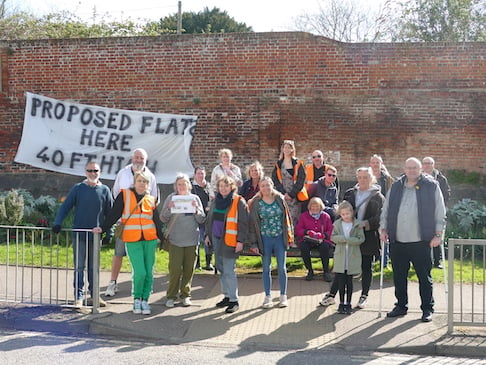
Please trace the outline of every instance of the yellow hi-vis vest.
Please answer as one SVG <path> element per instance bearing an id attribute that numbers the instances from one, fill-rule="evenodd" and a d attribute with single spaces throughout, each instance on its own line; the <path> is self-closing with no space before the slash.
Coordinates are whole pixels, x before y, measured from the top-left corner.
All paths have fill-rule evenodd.
<path id="1" fill-rule="evenodd" d="M 134 192 L 129 189 L 122 189 L 124 200 L 124 207 L 121 219 L 122 224 L 124 224 L 123 234 L 122 238 L 124 242 L 136 242 L 142 240 L 152 240 L 157 239 L 156 227 L 153 218 L 155 207 L 155 198 L 148 194 L 144 196 L 141 204 L 137 207 L 137 201 Z"/>
<path id="2" fill-rule="evenodd" d="M 231 247 L 236 247 L 237 243 L 238 225 L 238 204 L 241 196 L 235 194 L 231 205 L 227 213 L 226 219 L 224 240 L 225 244 Z"/>

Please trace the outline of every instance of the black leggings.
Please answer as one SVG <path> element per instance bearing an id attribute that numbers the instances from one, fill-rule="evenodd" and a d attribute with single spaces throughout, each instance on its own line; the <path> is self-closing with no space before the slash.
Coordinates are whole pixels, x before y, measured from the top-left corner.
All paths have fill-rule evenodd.
<path id="1" fill-rule="evenodd" d="M 301 255 L 302 259 L 307 270 L 311 272 L 313 271 L 311 261 L 311 250 L 316 247 L 319 251 L 322 264 L 324 272 L 329 272 L 329 245 L 325 242 L 318 244 L 312 243 L 309 241 L 305 240 L 300 244 Z"/>
<path id="2" fill-rule="evenodd" d="M 353 285 L 352 281 L 353 277 L 352 275 L 348 275 L 346 269 L 345 273 L 336 273 L 337 282 L 339 290 L 340 302 L 341 303 L 345 303 L 350 304 L 353 291 Z M 346 301 L 344 300 L 345 298 L 345 293 L 346 295 Z"/>
<path id="3" fill-rule="evenodd" d="M 361 295 L 363 295 L 368 296 L 368 295 L 372 280 L 372 269 L 373 255 L 362 255 L 362 261 L 361 265 L 362 271 L 362 291 Z"/>

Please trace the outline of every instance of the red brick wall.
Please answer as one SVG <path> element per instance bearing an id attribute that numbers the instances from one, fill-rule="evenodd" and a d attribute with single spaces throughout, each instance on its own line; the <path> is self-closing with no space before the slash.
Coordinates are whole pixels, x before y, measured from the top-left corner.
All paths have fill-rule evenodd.
<path id="1" fill-rule="evenodd" d="M 258 158 L 269 173 L 282 139 L 295 139 L 298 156 L 306 160 L 314 148 L 322 149 L 337 166 L 343 179 L 353 179 L 355 168 L 368 163 L 370 155 L 380 153 L 393 174 L 399 174 L 405 157 L 430 155 L 436 158 L 438 167 L 444 170 L 461 169 L 486 174 L 486 43 L 345 44 L 304 33 L 251 33 L 247 34 L 197 35 L 171 35 L 156 37 L 0 42 L 1 79 L 0 108 L 0 172 L 41 172 L 13 161 L 21 135 L 25 102 L 24 93 L 28 91 L 59 99 L 68 99 L 83 103 L 119 108 L 168 113 L 196 114 L 199 118 L 191 153 L 193 163 L 206 165 L 210 170 L 217 161 L 217 149 L 230 147 L 235 155 L 234 162 L 242 167 Z"/>

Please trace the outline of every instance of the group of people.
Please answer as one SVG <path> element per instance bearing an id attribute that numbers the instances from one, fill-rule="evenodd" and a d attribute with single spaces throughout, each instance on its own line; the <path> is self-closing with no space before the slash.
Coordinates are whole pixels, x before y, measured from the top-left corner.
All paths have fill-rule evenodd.
<path id="1" fill-rule="evenodd" d="M 58 212 L 53 231 L 59 232 L 63 220 L 72 207 L 76 208 L 73 228 L 92 229 L 93 233 L 104 233 L 103 244 L 111 239 L 112 226 L 116 223 L 123 224 L 123 236 L 116 240 L 110 282 L 105 293 L 109 297 L 117 293 L 117 279 L 124 255 L 128 255 L 132 268 L 133 313 L 151 314 L 149 299 L 153 284 L 153 268 L 158 241 L 165 235 L 169 241 L 169 281 L 166 304 L 170 309 L 180 300 L 183 306 L 191 306 L 191 284 L 196 266 L 200 265 L 199 246 L 204 245 L 206 269 L 213 270 L 212 257 L 216 257 L 214 269 L 219 275 L 223 298 L 215 305 L 231 314 L 239 309 L 238 284 L 235 270 L 237 257 L 245 248 L 262 256 L 263 308 L 271 308 L 274 304 L 271 294 L 272 282 L 272 256 L 276 257 L 280 296 L 278 307 L 288 307 L 287 286 L 286 251 L 291 247 L 299 247 L 307 273 L 306 280 L 313 280 L 315 276 L 311 259 L 311 250 L 316 248 L 321 259 L 324 281 L 332 282 L 330 290 L 319 304 L 326 306 L 335 303 L 334 297 L 339 290 L 340 298 L 338 313 L 350 314 L 354 275 L 362 275 L 362 291 L 357 306 L 363 309 L 366 305 L 372 277 L 373 260 L 386 252 L 380 252 L 380 242 L 389 243 L 397 305 L 387 316 L 392 317 L 406 314 L 408 307 L 406 279 L 411 261 L 419 279 L 424 322 L 431 321 L 433 311 L 430 248 L 440 246 L 445 220 L 445 202 L 450 192 L 445 177 L 435 169 L 433 159 L 427 156 L 422 163 L 414 157 L 406 160 L 403 174 L 395 181 L 387 171 L 380 156 L 372 155 L 369 166 L 356 169 L 357 184 L 344 193 L 343 200 L 339 203 L 339 183 L 336 167 L 324 163 L 323 151 L 315 150 L 312 154 L 312 164 L 307 165 L 297 158 L 294 140 L 284 140 L 271 176 L 265 176 L 263 167 L 257 160 L 247 167 L 248 180 L 243 180 L 240 168 L 232 163 L 233 153 L 228 149 L 219 150 L 220 163 L 212 170 L 210 182 L 206 181 L 206 170 L 197 166 L 192 182 L 186 174 L 177 174 L 173 191 L 158 208 L 159 194 L 155 178 L 146 165 L 147 155 L 143 149 L 136 149 L 132 156 L 132 163 L 118 173 L 111 194 L 108 187 L 100 183 L 100 167 L 95 161 L 86 165 L 86 180 L 74 186 Z M 92 295 L 91 271 L 92 233 L 83 236 L 88 245 L 77 237 L 75 253 L 76 271 L 74 283 L 76 305 L 82 305 L 84 281 L 83 274 L 84 264 L 87 254 L 89 290 Z M 334 250 L 334 278 L 330 272 L 329 257 Z M 181 211 L 180 201 L 185 202 Z"/>

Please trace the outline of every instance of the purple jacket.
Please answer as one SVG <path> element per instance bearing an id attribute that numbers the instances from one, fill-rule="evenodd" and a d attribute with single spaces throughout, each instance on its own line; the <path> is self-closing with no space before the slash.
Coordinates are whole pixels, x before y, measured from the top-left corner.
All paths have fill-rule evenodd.
<path id="1" fill-rule="evenodd" d="M 319 219 L 314 219 L 310 214 L 308 210 L 300 215 L 300 217 L 295 231 L 297 236 L 302 238 L 306 233 L 309 230 L 322 233 L 326 241 L 330 242 L 330 238 L 333 230 L 333 225 L 330 217 L 325 211 L 321 212 Z"/>

